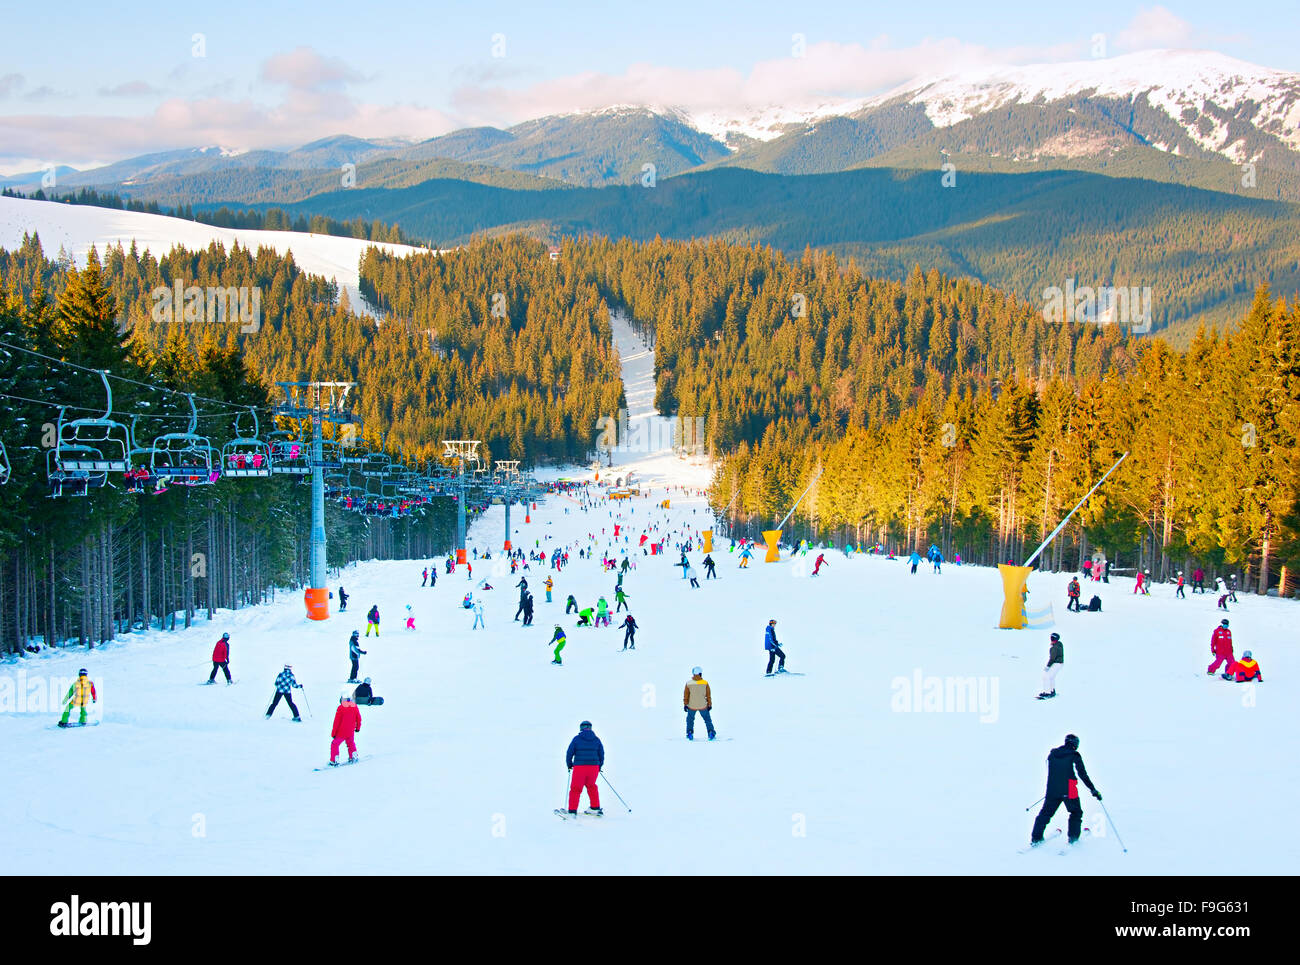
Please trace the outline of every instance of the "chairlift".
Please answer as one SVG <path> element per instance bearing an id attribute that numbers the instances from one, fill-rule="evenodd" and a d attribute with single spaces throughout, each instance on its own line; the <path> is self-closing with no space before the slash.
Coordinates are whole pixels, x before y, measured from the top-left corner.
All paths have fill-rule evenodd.
<path id="1" fill-rule="evenodd" d="M 51 497 L 78 496 L 88 496 L 90 490 L 103 487 L 107 482 L 107 472 L 78 468 L 67 468 L 71 466 L 91 465 L 99 451 L 91 447 L 70 444 L 47 451 L 47 478 L 51 488 Z M 66 466 L 61 462 L 61 458 L 67 458 Z"/>
<path id="2" fill-rule="evenodd" d="M 272 471 L 271 446 L 259 437 L 259 424 L 256 408 L 249 406 L 248 411 L 252 418 L 252 435 L 241 435 L 240 416 L 236 417 L 235 437 L 223 445 L 221 453 L 221 462 L 222 472 L 227 476 L 239 478 L 265 478 L 270 476 Z"/>
<path id="3" fill-rule="evenodd" d="M 54 463 L 62 472 L 86 472 L 93 475 L 114 472 L 125 472 L 128 467 L 128 448 L 129 432 L 126 425 L 112 418 L 112 390 L 106 369 L 99 373 L 106 393 L 106 410 L 102 416 L 66 420 L 66 409 L 61 407 L 58 422 Z"/>
<path id="4" fill-rule="evenodd" d="M 207 438 L 197 434 L 198 415 L 192 394 L 186 394 L 191 411 L 188 429 L 183 432 L 166 433 L 155 438 L 152 445 L 150 467 L 152 474 L 167 483 L 191 487 L 214 484 L 221 475 L 220 456 Z"/>
<path id="5" fill-rule="evenodd" d="M 0 441 L 0 485 L 7 484 L 11 476 L 12 471 L 10 462 L 2 439 Z"/>
<path id="6" fill-rule="evenodd" d="M 341 446 L 336 442 L 328 440 L 322 440 L 322 451 L 320 460 L 313 461 L 312 465 L 327 471 L 337 471 L 342 469 L 344 465 L 341 458 L 342 454 Z"/>
<path id="7" fill-rule="evenodd" d="M 277 430 L 268 435 L 273 474 L 282 474 L 298 476 L 305 476 L 311 472 L 310 445 L 295 439 L 289 431 Z"/>

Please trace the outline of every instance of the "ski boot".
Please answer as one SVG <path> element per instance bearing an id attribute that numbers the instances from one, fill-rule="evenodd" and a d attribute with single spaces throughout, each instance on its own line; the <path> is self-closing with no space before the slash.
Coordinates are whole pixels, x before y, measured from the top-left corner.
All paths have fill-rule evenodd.
<path id="1" fill-rule="evenodd" d="M 713 741 L 717 739 L 716 732 L 708 734 L 708 740 Z"/>
<path id="2" fill-rule="evenodd" d="M 689 741 L 693 741 L 693 734 L 688 733 L 685 738 Z"/>
<path id="3" fill-rule="evenodd" d="M 586 808 L 584 813 L 595 816 L 604 816 L 603 808 Z"/>

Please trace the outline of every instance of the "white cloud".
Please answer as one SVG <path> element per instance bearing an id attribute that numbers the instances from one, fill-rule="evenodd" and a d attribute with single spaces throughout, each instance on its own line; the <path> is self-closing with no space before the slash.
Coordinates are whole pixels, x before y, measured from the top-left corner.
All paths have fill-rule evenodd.
<path id="1" fill-rule="evenodd" d="M 1163 6 L 1157 6 L 1150 8 L 1141 8 L 1128 25 L 1116 35 L 1116 47 L 1121 50 L 1134 51 L 1158 48 L 1175 49 L 1199 46 L 1196 39 L 1197 34 L 1192 25 Z"/>

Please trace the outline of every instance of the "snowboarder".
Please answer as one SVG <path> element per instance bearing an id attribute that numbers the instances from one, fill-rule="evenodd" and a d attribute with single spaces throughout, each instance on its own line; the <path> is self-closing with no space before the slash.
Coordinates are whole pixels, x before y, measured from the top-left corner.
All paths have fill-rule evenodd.
<path id="1" fill-rule="evenodd" d="M 292 699 L 291 693 L 292 689 L 301 689 L 301 685 L 297 683 L 292 671 L 291 665 L 286 663 L 282 671 L 275 680 L 276 693 L 265 715 L 269 720 L 280 700 L 284 699 L 292 713 L 294 722 L 302 722 L 297 708 Z"/>
<path id="2" fill-rule="evenodd" d="M 557 624 L 554 628 L 554 633 L 547 646 L 554 645 L 553 659 L 552 663 L 558 665 L 563 663 L 560 655 L 566 644 L 567 638 L 565 633 L 561 626 Z"/>
<path id="3" fill-rule="evenodd" d="M 1072 610 L 1079 613 L 1080 607 L 1081 586 L 1077 578 L 1072 578 L 1067 588 L 1067 594 L 1068 598 L 1067 607 L 1067 611 Z"/>
<path id="4" fill-rule="evenodd" d="M 739 568 L 747 568 L 750 560 L 753 554 L 750 546 L 746 544 L 739 555 Z"/>
<path id="5" fill-rule="evenodd" d="M 639 628 L 633 616 L 629 612 L 619 627 L 625 629 L 625 636 L 623 646 L 624 650 L 631 649 L 635 650 L 635 632 Z"/>
<path id="6" fill-rule="evenodd" d="M 819 553 L 815 560 L 814 567 L 811 575 L 815 577 L 815 576 L 819 575 L 820 568 L 824 565 L 830 566 L 826 562 L 824 553 Z"/>
<path id="7" fill-rule="evenodd" d="M 716 579 L 716 564 L 710 555 L 706 555 L 703 564 L 706 570 L 706 579 Z"/>
<path id="8" fill-rule="evenodd" d="M 533 595 L 529 591 L 525 597 L 523 605 L 523 615 L 522 626 L 532 626 L 534 608 Z"/>
<path id="9" fill-rule="evenodd" d="M 1207 668 L 1207 675 L 1214 675 L 1221 664 L 1226 662 L 1225 671 L 1233 666 L 1233 649 L 1232 636 L 1229 627 L 1229 621 L 1225 618 L 1213 632 L 1211 643 L 1211 652 L 1215 659 Z"/>
<path id="10" fill-rule="evenodd" d="M 1052 749 L 1047 759 L 1049 772 L 1043 806 L 1035 820 L 1031 834 L 1031 845 L 1036 846 L 1042 843 L 1045 827 L 1063 802 L 1066 806 L 1069 816 L 1067 839 L 1072 845 L 1078 841 L 1082 828 L 1082 808 L 1078 799 L 1077 782 L 1081 779 L 1096 799 L 1100 801 L 1102 797 L 1089 778 L 1078 750 L 1079 737 L 1068 733 L 1062 746 Z"/>
<path id="11" fill-rule="evenodd" d="M 216 644 L 212 656 L 212 670 L 207 684 L 214 684 L 216 675 L 219 669 L 223 672 L 228 686 L 232 683 L 231 675 L 228 667 L 230 655 L 229 644 L 229 634 L 227 631 Z"/>
<path id="12" fill-rule="evenodd" d="M 565 615 L 567 615 L 571 612 L 577 612 L 579 608 L 575 598 L 571 593 L 567 598 L 566 603 Z"/>
<path id="13" fill-rule="evenodd" d="M 1055 685 L 1055 679 L 1064 662 L 1063 647 L 1059 633 L 1053 632 L 1050 637 L 1049 660 L 1044 670 L 1041 691 L 1037 699 L 1048 699 L 1056 696 Z"/>
<path id="14" fill-rule="evenodd" d="M 1253 659 L 1251 650 L 1245 650 L 1241 661 L 1234 662 L 1223 675 L 1223 679 L 1234 680 L 1238 682 L 1248 682 L 1253 681 L 1262 682 L 1262 675 L 1257 662 Z"/>
<path id="15" fill-rule="evenodd" d="M 87 719 L 87 701 L 97 704 L 97 694 L 94 684 L 89 677 L 86 668 L 78 670 L 78 676 L 65 696 L 65 710 L 58 724 L 62 728 L 69 727 L 68 720 L 74 706 L 79 708 L 79 724 L 85 726 Z"/>
<path id="16" fill-rule="evenodd" d="M 353 694 L 353 699 L 357 705 L 378 706 L 384 704 L 384 698 L 373 694 L 370 677 L 366 677 L 361 684 L 357 686 Z"/>
<path id="17" fill-rule="evenodd" d="M 516 588 L 520 590 L 519 602 L 516 613 L 513 619 L 517 622 L 523 612 L 526 598 L 528 594 L 526 577 L 524 577 L 516 584 Z"/>
<path id="18" fill-rule="evenodd" d="M 692 669 L 692 677 L 685 686 L 683 700 L 686 716 L 686 738 L 693 741 L 695 715 L 699 712 L 705 724 L 710 741 L 717 737 L 711 718 L 712 702 L 710 685 L 702 676 L 702 669 L 697 666 Z"/>
<path id="19" fill-rule="evenodd" d="M 345 691 L 340 696 L 339 704 L 334 717 L 331 734 L 330 765 L 337 766 L 337 757 L 340 744 L 346 743 L 349 755 L 348 764 L 355 760 L 356 751 L 355 734 L 360 730 L 362 721 L 359 709 L 349 693 Z"/>
<path id="20" fill-rule="evenodd" d="M 770 676 L 773 672 L 773 663 L 779 657 L 779 665 L 776 672 L 780 673 L 784 672 L 785 654 L 780 648 L 776 633 L 776 619 L 770 620 L 765 632 L 765 640 L 764 647 L 769 653 L 766 674 Z"/>
<path id="21" fill-rule="evenodd" d="M 627 596 L 620 583 L 616 588 L 615 592 L 616 600 L 616 604 L 615 613 L 620 612 L 626 608 L 630 613 L 630 608 L 626 602 Z"/>
<path id="22" fill-rule="evenodd" d="M 351 661 L 351 670 L 348 682 L 356 684 L 359 670 L 359 657 L 368 652 L 361 649 L 359 643 L 359 632 L 354 630 L 349 640 L 349 654 Z"/>
<path id="23" fill-rule="evenodd" d="M 367 615 L 367 625 L 365 635 L 369 638 L 372 628 L 377 636 L 379 635 L 380 615 L 377 605 L 373 605 Z"/>
<path id="24" fill-rule="evenodd" d="M 594 625 L 593 620 L 594 611 L 592 607 L 586 607 L 578 611 L 579 620 L 576 626 L 581 627 L 585 626 L 590 627 Z"/>
<path id="25" fill-rule="evenodd" d="M 597 782 L 604 760 L 603 744 L 593 731 L 590 721 L 583 720 L 580 725 L 579 733 L 572 739 L 566 751 L 565 759 L 570 775 L 570 785 L 568 803 L 568 813 L 576 816 L 582 790 L 586 789 L 590 803 L 589 812 L 596 814 L 604 814 L 599 802 Z"/>
<path id="26" fill-rule="evenodd" d="M 348 596 L 342 586 L 339 586 L 338 595 L 340 606 L 340 612 L 346 611 Z"/>
<path id="27" fill-rule="evenodd" d="M 406 608 L 407 615 L 405 628 L 409 631 L 414 631 L 416 628 L 411 606 L 408 604 Z"/>

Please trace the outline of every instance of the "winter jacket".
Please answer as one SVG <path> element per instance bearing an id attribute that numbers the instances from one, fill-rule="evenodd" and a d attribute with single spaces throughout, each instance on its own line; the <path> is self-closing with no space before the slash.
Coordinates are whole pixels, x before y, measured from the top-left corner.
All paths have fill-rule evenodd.
<path id="1" fill-rule="evenodd" d="M 619 625 L 620 629 L 626 627 L 634 632 L 638 627 L 638 625 L 632 616 L 628 614 L 622 624 Z"/>
<path id="2" fill-rule="evenodd" d="M 780 646 L 776 634 L 773 625 L 768 625 L 765 632 L 765 637 L 764 650 L 769 651 Z"/>
<path id="3" fill-rule="evenodd" d="M 1063 664 L 1064 660 L 1063 651 L 1063 646 L 1062 641 L 1058 640 L 1052 642 L 1049 652 L 1048 668 L 1055 664 Z"/>
<path id="4" fill-rule="evenodd" d="M 1233 655 L 1232 637 L 1229 628 L 1220 626 L 1213 631 L 1211 645 L 1211 651 L 1212 655 L 1231 659 Z"/>
<path id="5" fill-rule="evenodd" d="M 380 615 L 377 606 L 373 606 L 367 616 L 368 622 L 375 625 L 379 625 L 380 621 Z"/>
<path id="6" fill-rule="evenodd" d="M 1090 612 L 1100 612 L 1102 607 L 1100 597 L 1095 594 L 1091 599 L 1087 608 Z"/>
<path id="7" fill-rule="evenodd" d="M 1049 770 L 1046 791 L 1047 798 L 1058 797 L 1078 798 L 1077 780 L 1081 780 L 1096 795 L 1096 790 L 1087 773 L 1079 752 L 1064 745 L 1052 749 L 1047 760 Z"/>
<path id="8" fill-rule="evenodd" d="M 216 644 L 212 656 L 213 663 L 224 663 L 229 661 L 229 646 L 228 641 L 224 639 L 219 639 Z"/>
<path id="9" fill-rule="evenodd" d="M 291 670 L 285 669 L 277 676 L 275 683 L 277 692 L 287 694 L 298 685 Z"/>
<path id="10" fill-rule="evenodd" d="M 1077 579 L 1072 579 L 1067 589 L 1067 593 L 1070 598 L 1079 598 L 1081 594 L 1081 587 Z"/>
<path id="11" fill-rule="evenodd" d="M 363 682 L 356 687 L 352 699 L 358 703 L 368 703 L 373 697 L 373 691 L 371 685 Z"/>
<path id="12" fill-rule="evenodd" d="M 602 617 L 608 615 L 608 605 L 606 600 L 603 597 L 598 600 L 597 609 L 597 614 Z"/>
<path id="13" fill-rule="evenodd" d="M 692 679 L 685 684 L 683 700 L 684 707 L 693 710 L 712 710 L 711 689 L 706 679 Z"/>
<path id="14" fill-rule="evenodd" d="M 603 766 L 604 760 L 604 749 L 602 743 L 592 730 L 584 729 L 575 736 L 570 743 L 566 752 L 566 766 L 570 768 L 581 765 L 596 765 Z"/>
<path id="15" fill-rule="evenodd" d="M 1252 658 L 1234 662 L 1231 668 L 1230 672 L 1234 674 L 1237 682 L 1246 682 L 1257 679 L 1262 682 L 1262 675 L 1260 672 L 1258 662 Z"/>
<path id="16" fill-rule="evenodd" d="M 914 565 L 918 565 L 921 559 L 918 553 L 914 551 L 909 558 L 909 562 Z"/>
<path id="17" fill-rule="evenodd" d="M 347 700 L 340 703 L 336 710 L 330 737 L 342 739 L 352 736 L 361 729 L 361 717 L 357 704 L 351 700 Z"/>
<path id="18" fill-rule="evenodd" d="M 359 638 L 354 636 L 349 639 L 349 653 L 352 658 L 356 658 L 366 652 L 361 649 L 359 643 Z"/>
<path id="19" fill-rule="evenodd" d="M 81 675 L 74 681 L 65 697 L 65 702 L 71 701 L 74 706 L 84 707 L 88 701 L 97 702 L 97 694 L 93 683 L 88 676 Z"/>

